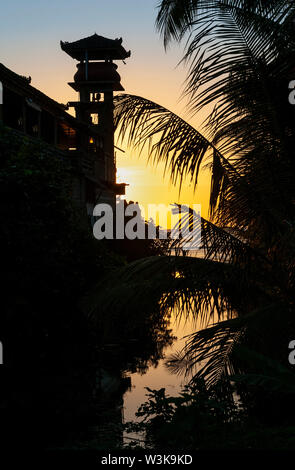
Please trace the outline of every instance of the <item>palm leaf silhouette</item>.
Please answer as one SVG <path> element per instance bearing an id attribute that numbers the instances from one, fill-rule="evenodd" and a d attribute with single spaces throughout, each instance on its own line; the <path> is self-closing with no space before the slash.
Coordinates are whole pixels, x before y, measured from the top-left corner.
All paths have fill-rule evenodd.
<path id="1" fill-rule="evenodd" d="M 141 309 L 143 299 L 149 304 L 156 302 L 164 311 L 175 309 L 178 315 L 189 317 L 203 325 L 203 329 L 194 333 L 188 340 L 185 350 L 169 360 L 169 367 L 175 370 L 195 370 L 197 375 L 204 377 L 210 386 L 225 375 L 231 376 L 240 372 L 243 368 L 236 355 L 237 349 L 246 344 L 261 352 L 263 348 L 272 357 L 279 353 L 272 350 L 272 332 L 280 330 L 280 341 L 276 351 L 282 350 L 290 332 L 294 330 L 292 319 L 295 274 L 294 253 L 295 204 L 294 187 L 295 110 L 287 103 L 288 84 L 295 69 L 295 46 L 293 28 L 295 5 L 287 0 L 222 0 L 163 0 L 159 7 L 157 26 L 163 37 L 166 48 L 173 40 L 179 41 L 186 40 L 183 60 L 188 66 L 188 74 L 184 93 L 190 96 L 190 111 L 194 113 L 206 108 L 207 114 L 202 132 L 198 131 L 172 112 L 147 99 L 130 95 L 119 95 L 115 100 L 115 123 L 119 136 L 141 152 L 146 145 L 150 161 L 155 164 L 162 162 L 173 183 L 182 186 L 187 177 L 196 189 L 201 167 L 206 166 L 211 169 L 210 220 L 201 219 L 201 258 L 182 256 L 182 239 L 173 242 L 170 256 L 144 259 L 127 266 L 119 276 L 121 285 L 116 286 L 110 282 L 106 297 L 105 308 Z M 180 223 L 188 227 L 192 226 L 191 212 L 187 211 Z M 263 322 L 268 322 L 269 332 L 264 330 Z"/>

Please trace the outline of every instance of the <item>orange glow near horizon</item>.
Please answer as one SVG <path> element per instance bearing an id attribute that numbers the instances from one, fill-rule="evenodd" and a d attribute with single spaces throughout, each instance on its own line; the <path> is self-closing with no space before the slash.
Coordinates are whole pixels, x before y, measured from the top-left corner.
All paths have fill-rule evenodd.
<path id="1" fill-rule="evenodd" d="M 201 215 L 206 218 L 208 215 L 208 206 L 210 186 L 210 179 L 209 174 L 205 172 L 200 177 L 198 187 L 195 191 L 191 184 L 185 180 L 179 195 L 179 187 L 172 185 L 169 179 L 169 173 L 164 178 L 164 165 L 160 164 L 155 167 L 146 163 L 144 156 L 137 158 L 126 155 L 117 157 L 117 182 L 130 184 L 126 188 L 126 200 L 137 202 L 146 209 L 149 204 L 163 204 L 167 206 L 174 203 L 178 203 L 187 205 L 191 207 L 195 204 L 201 204 Z"/>
<path id="2" fill-rule="evenodd" d="M 162 39 L 155 29 L 155 22 L 158 2 L 144 2 L 140 5 L 134 0 L 127 0 L 123 8 L 120 0 L 111 0 L 102 7 L 96 0 L 86 0 L 82 3 L 75 0 L 75 8 L 69 9 L 68 2 L 54 0 L 41 6 L 30 0 L 26 4 L 17 0 L 18 9 L 7 3 L 6 8 L 6 22 L 0 32 L 0 38 L 5 45 L 0 52 L 0 62 L 18 74 L 32 77 L 32 85 L 58 102 L 65 103 L 76 100 L 78 96 L 67 84 L 73 80 L 77 63 L 61 50 L 59 40 L 71 41 L 86 37 L 96 32 L 106 37 L 113 38 L 123 36 L 123 46 L 131 50 L 131 56 L 125 63 L 119 61 L 118 68 L 122 84 L 127 93 L 142 96 L 164 106 L 187 120 L 187 99 L 180 100 L 188 69 L 183 66 L 176 67 L 183 54 L 183 48 L 175 43 L 165 52 Z M 126 151 L 125 155 L 117 150 L 117 181 L 129 184 L 126 188 L 126 198 L 143 205 L 181 203 L 188 205 L 201 204 L 203 217 L 207 217 L 210 181 L 209 172 L 205 171 L 200 174 L 198 186 L 196 192 L 189 181 L 184 181 L 180 195 L 178 186 L 173 186 L 169 180 L 169 173 L 163 178 L 164 166 L 160 164 L 156 167 L 148 163 L 147 153 L 143 153 L 139 159 L 134 152 L 119 144 Z M 204 116 L 199 115 L 188 120 L 198 131 Z M 10 25 L 15 24 L 15 13 L 20 19 L 21 30 L 16 30 Z M 120 11 L 120 15 L 114 15 L 114 11 Z M 44 14 L 49 21 L 44 22 Z"/>
<path id="3" fill-rule="evenodd" d="M 180 203 L 188 205 L 201 204 L 203 217 L 207 217 L 208 213 L 209 190 L 210 186 L 210 176 L 208 171 L 200 172 L 198 187 L 195 192 L 190 181 L 184 181 L 180 195 L 178 186 L 173 186 L 169 180 L 169 172 L 164 176 L 164 164 L 155 166 L 148 162 L 148 156 L 145 151 L 140 157 L 134 152 L 119 142 L 118 146 L 126 152 L 117 151 L 117 182 L 130 184 L 126 188 L 126 200 L 131 200 L 145 206 L 149 204 L 165 204 Z M 128 92 L 132 94 L 137 94 L 149 98 L 186 118 L 184 103 L 178 101 L 181 80 L 183 76 L 179 71 L 175 72 L 175 84 L 171 77 L 168 86 L 159 81 L 160 74 L 166 75 L 162 67 L 156 67 L 154 80 L 149 80 L 149 76 L 144 78 L 145 70 L 138 67 L 136 74 L 134 64 L 131 68 L 121 65 L 119 72 L 126 74 L 122 78 L 122 82 Z M 59 102 L 65 102 L 77 99 L 77 94 L 66 83 L 72 80 L 71 74 L 75 72 L 75 63 L 71 61 L 63 66 L 59 80 L 51 80 L 47 77 L 46 81 L 33 81 L 32 85 Z M 193 124 L 198 130 L 198 125 L 194 122 L 189 122 Z M 35 78 L 39 77 L 35 72 Z"/>
<path id="4" fill-rule="evenodd" d="M 155 167 L 148 160 L 148 156 L 145 151 L 140 157 L 125 146 L 119 143 L 119 147 L 125 150 L 125 154 L 117 150 L 117 183 L 128 183 L 126 190 L 126 200 L 140 203 L 144 208 L 149 204 L 162 204 L 169 205 L 173 203 L 180 203 L 188 205 L 201 204 L 203 217 L 207 217 L 209 196 L 210 176 L 208 171 L 201 172 L 197 189 L 195 191 L 190 181 L 184 181 L 179 195 L 179 186 L 173 186 L 169 179 L 169 172 L 164 176 L 164 165 L 160 164 Z M 146 76 L 143 64 L 136 67 L 133 63 L 131 67 L 121 65 L 119 72 L 124 72 L 122 82 L 128 92 L 146 97 L 153 100 L 185 118 L 185 106 L 176 99 L 180 93 L 180 85 L 184 75 L 180 70 L 174 72 L 175 81 L 170 77 L 168 83 L 163 66 L 155 63 L 155 70 Z M 77 95 L 66 83 L 72 80 L 72 76 L 75 72 L 75 63 L 64 56 L 65 62 L 59 73 L 58 77 L 49 76 L 42 80 L 42 71 L 35 68 L 32 85 L 59 102 L 66 102 L 77 99 Z M 14 70 L 20 72 L 17 66 Z M 193 122 L 196 128 L 199 127 Z"/>

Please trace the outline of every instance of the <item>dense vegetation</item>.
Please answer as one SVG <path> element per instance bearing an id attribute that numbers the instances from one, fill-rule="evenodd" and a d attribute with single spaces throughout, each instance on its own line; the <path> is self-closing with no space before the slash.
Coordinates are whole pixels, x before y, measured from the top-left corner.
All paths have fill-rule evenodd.
<path id="1" fill-rule="evenodd" d="M 209 220 L 202 219 L 202 258 L 182 256 L 157 245 L 136 246 L 136 255 L 128 242 L 113 247 L 93 239 L 88 225 L 71 200 L 71 169 L 66 161 L 43 144 L 20 138 L 6 129 L 1 129 L 0 150 L 1 215 L 4 222 L 1 233 L 3 304 L 0 327 L 1 340 L 4 344 L 5 362 L 1 369 L 1 417 L 5 433 L 13 440 L 16 428 L 24 441 L 56 446 L 89 445 L 86 428 L 98 423 L 104 434 L 109 415 L 100 420 L 99 406 L 112 411 L 119 437 L 111 446 L 121 445 L 122 424 L 116 408 L 122 389 L 110 394 L 108 402 L 101 402 L 94 386 L 103 367 L 117 362 L 116 381 L 122 385 L 122 371 L 127 368 L 145 370 L 150 361 L 156 363 L 161 356 L 163 346 L 172 342 L 167 320 L 171 311 L 202 321 L 203 330 L 194 332 L 183 351 L 168 360 L 167 366 L 175 373 L 190 372 L 195 377 L 179 397 L 167 397 L 164 390 L 149 390 L 149 399 L 137 412 L 144 422 L 128 426 L 146 431 L 146 446 L 156 448 L 294 448 L 295 411 L 294 406 L 295 382 L 293 366 L 288 363 L 288 343 L 295 338 L 294 303 L 294 179 L 295 109 L 288 101 L 288 85 L 295 71 L 294 4 L 286 0 L 161 0 L 157 24 L 166 44 L 187 39 L 184 59 L 189 65 L 186 93 L 190 96 L 191 111 L 208 110 L 203 134 L 163 107 L 139 96 L 119 95 L 116 99 L 115 122 L 122 137 L 128 134 L 130 144 L 140 147 L 148 143 L 151 160 L 165 162 L 171 173 L 172 181 L 181 185 L 187 176 L 198 189 L 198 176 L 203 165 L 209 165 L 212 177 Z M 135 339 L 139 345 L 128 352 L 127 343 Z M 188 212 L 186 223 L 191 223 L 192 214 Z"/>
<path id="2" fill-rule="evenodd" d="M 121 315 L 119 319 L 111 309 L 105 313 L 102 308 L 96 309 L 96 318 L 86 312 L 86 305 L 91 304 L 91 293 L 106 276 L 111 277 L 118 268 L 124 266 L 129 258 L 158 252 L 160 247 L 148 242 L 136 243 L 135 249 L 128 241 L 119 247 L 93 237 L 90 223 L 84 213 L 72 199 L 73 170 L 65 154 L 39 141 L 31 139 L 8 128 L 0 128 L 0 183 L 2 200 L 1 205 L 1 268 L 2 304 L 0 322 L 0 340 L 3 345 L 3 363 L 0 370 L 1 391 L 0 396 L 0 417 L 2 424 L 2 443 L 22 445 L 36 449 L 62 447 L 86 447 L 96 434 L 95 446 L 102 446 L 97 434 L 90 431 L 93 426 L 101 428 L 112 419 L 118 420 L 116 408 L 126 385 L 121 372 L 127 368 L 144 370 L 150 362 L 158 362 L 163 346 L 171 341 L 171 335 L 167 328 L 167 321 L 155 311 L 140 315 Z M 103 402 L 103 396 L 100 392 L 102 377 L 109 374 L 115 368 L 114 391 L 108 391 L 109 402 Z M 118 423 L 118 431 L 110 440 L 113 446 L 119 443 L 123 427 Z M 135 337 L 136 342 L 131 351 L 130 342 Z M 106 345 L 114 343 L 114 350 Z"/>
<path id="3" fill-rule="evenodd" d="M 242 423 L 255 436 L 248 441 L 238 433 L 233 440 L 235 447 L 268 447 L 267 440 L 275 447 L 294 445 L 294 372 L 288 361 L 288 344 L 295 336 L 294 305 L 294 150 L 295 137 L 294 128 L 295 109 L 288 100 L 288 84 L 295 77 L 294 4 L 288 1 L 274 0 L 267 2 L 256 0 L 161 0 L 157 22 L 166 47 L 174 41 L 186 41 L 183 61 L 189 66 L 185 92 L 189 96 L 190 112 L 207 111 L 203 134 L 165 108 L 144 98 L 122 94 L 116 100 L 116 123 L 123 139 L 127 135 L 129 144 L 139 148 L 148 145 L 151 159 L 156 162 L 164 161 L 170 169 L 172 181 L 181 185 L 187 176 L 198 190 L 199 171 L 205 164 L 211 171 L 210 221 L 202 219 L 202 245 L 204 258 L 173 256 L 153 258 L 137 262 L 126 268 L 123 277 L 136 285 L 137 296 L 149 300 L 162 294 L 161 303 L 162 308 L 175 308 L 179 314 L 202 320 L 203 328 L 192 335 L 185 349 L 169 360 L 168 365 L 174 372 L 193 372 L 194 380 L 203 379 L 209 398 L 222 383 L 235 384 L 234 391 L 243 410 Z M 189 402 L 176 401 L 176 411 L 166 419 L 162 410 L 153 412 L 163 425 L 153 436 L 155 446 L 169 444 L 172 431 L 182 440 L 178 430 L 187 425 L 187 437 L 193 432 L 193 447 L 229 446 L 225 441 L 217 442 L 217 436 L 200 437 L 198 425 L 204 433 L 215 414 L 214 408 L 207 407 L 204 421 L 193 412 L 200 397 L 194 391 Z M 233 436 L 237 428 L 230 411 L 217 422 L 220 433 L 225 428 Z M 151 416 L 151 405 L 146 405 L 146 419 Z M 230 406 L 233 393 L 223 396 Z M 188 419 L 188 412 L 195 416 L 195 420 Z M 265 440 L 260 436 L 263 428 Z M 191 425 L 198 427 L 192 432 Z"/>
<path id="4" fill-rule="evenodd" d="M 96 246 L 86 222 L 82 220 L 71 200 L 70 169 L 68 163 L 47 146 L 23 137 L 3 127 L 0 138 L 1 219 L 3 223 L 1 233 L 1 264 L 2 304 L 0 324 L 0 332 L 5 364 L 1 367 L 1 418 L 6 438 L 12 439 L 16 428 L 24 441 L 33 441 L 37 447 L 54 438 L 54 426 L 62 433 L 62 424 L 68 429 L 71 422 L 79 421 L 79 414 L 83 419 L 83 412 L 79 411 L 83 394 L 90 394 L 90 380 L 82 380 L 84 363 L 91 359 L 91 333 L 78 305 L 79 298 L 91 284 L 116 262 L 102 247 Z"/>

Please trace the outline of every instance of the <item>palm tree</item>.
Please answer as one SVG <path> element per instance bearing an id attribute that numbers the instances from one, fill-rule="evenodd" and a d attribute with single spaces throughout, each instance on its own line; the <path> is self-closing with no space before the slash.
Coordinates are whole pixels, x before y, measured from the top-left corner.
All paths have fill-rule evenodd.
<path id="1" fill-rule="evenodd" d="M 164 310 L 176 308 L 179 314 L 202 320 L 203 329 L 192 334 L 184 351 L 169 363 L 172 368 L 203 366 L 194 369 L 197 376 L 205 378 L 209 387 L 226 376 L 232 377 L 239 372 L 258 373 L 261 361 L 252 359 L 264 356 L 286 363 L 288 343 L 295 333 L 294 310 L 295 212 L 294 199 L 295 154 L 295 111 L 288 101 L 288 83 L 295 76 L 294 3 L 285 0 L 161 0 L 156 24 L 163 37 L 166 48 L 174 40 L 179 42 L 186 39 L 183 61 L 189 66 L 185 92 L 190 99 L 190 112 L 196 113 L 205 107 L 209 109 L 202 134 L 172 112 L 145 98 L 124 94 L 117 97 L 115 103 L 115 122 L 121 139 L 127 138 L 129 144 L 139 149 L 147 145 L 152 163 L 164 162 L 171 175 L 172 182 L 181 186 L 188 177 L 197 189 L 200 170 L 205 164 L 211 171 L 210 220 L 202 219 L 202 258 L 172 255 L 147 258 L 128 265 L 119 276 L 120 285 L 105 291 L 106 308 L 140 308 L 141 302 L 157 300 Z M 245 354 L 245 347 L 253 349 L 250 363 Z M 120 298 L 120 307 L 114 306 L 114 295 Z"/>

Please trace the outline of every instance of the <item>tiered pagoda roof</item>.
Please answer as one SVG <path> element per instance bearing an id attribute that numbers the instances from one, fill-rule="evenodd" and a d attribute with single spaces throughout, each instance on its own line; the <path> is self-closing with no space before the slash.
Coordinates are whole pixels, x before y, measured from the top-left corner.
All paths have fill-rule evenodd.
<path id="1" fill-rule="evenodd" d="M 73 42 L 60 42 L 61 48 L 64 51 L 74 59 L 82 62 L 85 58 L 85 54 L 87 50 L 88 60 L 123 60 L 130 57 L 131 53 L 129 50 L 128 53 L 122 45 L 122 38 L 113 40 L 100 36 L 95 33 L 95 34 L 86 38 Z"/>

